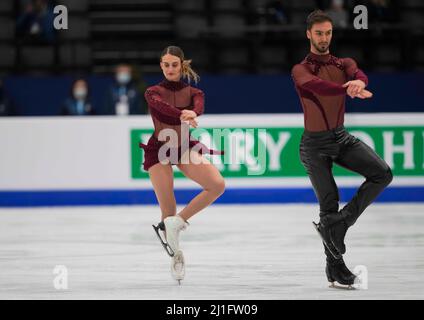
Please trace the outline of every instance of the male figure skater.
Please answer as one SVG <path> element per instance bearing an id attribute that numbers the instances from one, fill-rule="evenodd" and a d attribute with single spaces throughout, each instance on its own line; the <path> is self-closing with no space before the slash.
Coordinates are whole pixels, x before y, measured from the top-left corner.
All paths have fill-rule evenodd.
<path id="1" fill-rule="evenodd" d="M 310 52 L 302 62 L 294 66 L 292 70 L 292 75 L 299 98 L 303 109 L 305 130 L 300 145 L 300 158 L 309 176 L 320 206 L 320 220 L 318 224 L 314 224 L 323 241 L 327 261 L 326 270 L 328 280 L 333 286 L 335 281 L 342 285 L 350 286 L 354 283 L 355 277 L 345 265 L 342 256 L 346 251 L 344 240 L 348 228 L 352 226 L 363 212 L 393 179 L 392 172 L 388 165 L 367 145 L 348 133 L 344 127 L 345 99 L 347 95 L 353 98 L 367 99 L 372 97 L 372 93 L 364 89 L 368 84 L 368 78 L 357 66 L 356 62 L 350 58 L 338 58 L 328 53 L 332 38 L 333 24 L 331 18 L 322 11 L 318 10 L 311 13 L 307 19 L 307 37 L 310 42 Z M 332 173 L 333 163 L 362 175 L 366 179 L 350 202 L 339 211 L 339 200 L 338 189 Z"/>

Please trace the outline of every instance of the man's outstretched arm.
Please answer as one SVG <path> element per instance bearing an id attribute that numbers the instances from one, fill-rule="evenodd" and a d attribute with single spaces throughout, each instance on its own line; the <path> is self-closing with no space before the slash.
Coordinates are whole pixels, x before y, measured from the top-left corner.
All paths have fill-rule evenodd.
<path id="1" fill-rule="evenodd" d="M 332 96 L 345 95 L 347 91 L 342 85 L 335 83 L 330 81 L 324 80 L 314 75 L 307 67 L 300 64 L 298 64 L 293 67 L 292 72 L 292 76 L 296 85 L 301 88 L 316 94 L 324 96 Z"/>

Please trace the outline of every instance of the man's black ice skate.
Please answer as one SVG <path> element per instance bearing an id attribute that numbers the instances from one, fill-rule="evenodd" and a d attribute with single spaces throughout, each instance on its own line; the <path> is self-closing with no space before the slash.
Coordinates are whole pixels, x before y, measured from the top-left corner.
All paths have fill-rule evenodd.
<path id="1" fill-rule="evenodd" d="M 157 226 L 153 225 L 152 226 L 156 234 L 165 250 L 170 257 L 173 257 L 175 254 L 171 247 L 169 245 L 166 241 L 165 236 L 163 239 L 160 233 L 160 231 L 165 232 L 165 225 L 163 222 L 159 222 Z"/>
<path id="2" fill-rule="evenodd" d="M 327 278 L 330 284 L 330 288 L 334 288 L 352 290 L 354 289 L 353 285 L 355 281 L 356 276 L 347 268 L 343 260 L 344 259 L 333 260 L 329 261 L 327 258 L 326 272 Z"/>
<path id="3" fill-rule="evenodd" d="M 332 256 L 336 259 L 340 259 L 343 257 L 342 256 L 337 250 L 332 243 L 330 233 L 331 230 L 330 227 L 324 227 L 322 223 L 318 223 L 313 222 L 313 224 L 315 228 L 322 240 L 324 244 L 330 252 Z"/>
<path id="4" fill-rule="evenodd" d="M 347 267 L 344 262 L 342 258 L 343 263 L 340 268 L 340 270 L 342 274 L 345 279 L 348 279 L 348 281 L 354 283 L 356 278 L 356 275 L 351 272 Z"/>
<path id="5" fill-rule="evenodd" d="M 333 225 L 332 224 L 331 233 L 331 239 L 332 243 L 337 250 L 340 254 L 344 254 L 346 251 L 346 247 L 344 241 L 346 233 L 348 229 L 348 227 L 345 221 L 343 220 L 339 222 Z"/>

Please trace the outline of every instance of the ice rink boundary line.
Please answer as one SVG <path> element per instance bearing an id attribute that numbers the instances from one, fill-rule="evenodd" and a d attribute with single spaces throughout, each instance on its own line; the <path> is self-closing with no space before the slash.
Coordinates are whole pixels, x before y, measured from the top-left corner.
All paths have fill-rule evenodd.
<path id="1" fill-rule="evenodd" d="M 76 190 L 46 191 L 0 191 L 0 207 L 29 207 L 52 206 L 86 206 L 109 205 L 154 205 L 158 203 L 152 189 L 131 190 Z M 218 200 L 215 204 L 273 204 L 296 203 L 317 203 L 314 192 L 311 188 L 227 188 L 225 192 Z M 390 187 L 383 192 L 376 202 L 424 202 L 424 186 L 415 186 L 413 187 Z M 200 192 L 200 189 L 176 189 L 175 194 L 178 204 L 187 204 L 194 196 Z M 356 191 L 358 187 L 343 187 L 339 189 L 341 201 L 345 202 L 350 200 Z"/>

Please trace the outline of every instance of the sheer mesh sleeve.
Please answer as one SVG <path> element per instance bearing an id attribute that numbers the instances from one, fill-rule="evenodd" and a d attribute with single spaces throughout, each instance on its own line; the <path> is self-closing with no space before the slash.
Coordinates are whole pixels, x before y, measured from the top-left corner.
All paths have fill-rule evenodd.
<path id="1" fill-rule="evenodd" d="M 160 93 L 153 88 L 146 89 L 145 97 L 149 107 L 151 113 L 155 118 L 164 123 L 172 125 L 176 125 L 181 123 L 180 118 L 181 114 L 181 110 L 177 109 L 166 102 L 161 98 Z"/>
<path id="2" fill-rule="evenodd" d="M 360 69 L 358 67 L 356 61 L 351 58 L 346 58 L 342 60 L 345 68 L 346 75 L 350 78 L 349 79 L 359 80 L 363 81 L 367 86 L 368 84 L 368 78 L 364 72 Z"/>
<path id="3" fill-rule="evenodd" d="M 193 110 L 198 116 L 199 116 L 203 114 L 204 112 L 204 102 L 205 98 L 204 97 L 204 93 L 200 90 L 192 87 Z"/>
<path id="4" fill-rule="evenodd" d="M 343 86 L 332 82 L 321 79 L 313 74 L 308 68 L 299 64 L 294 66 L 292 70 L 292 76 L 294 81 L 297 86 L 301 88 L 322 96 L 329 96 L 346 95 L 346 88 L 343 88 Z"/>

